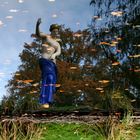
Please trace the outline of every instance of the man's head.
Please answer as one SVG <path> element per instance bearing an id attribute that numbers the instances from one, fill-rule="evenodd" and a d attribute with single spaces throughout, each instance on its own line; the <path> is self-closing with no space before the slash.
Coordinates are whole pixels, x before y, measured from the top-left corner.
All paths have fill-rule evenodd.
<path id="1" fill-rule="evenodd" d="M 51 33 L 54 29 L 58 29 L 59 31 L 60 27 L 58 24 L 53 24 L 51 26 L 50 24 L 50 29 L 49 29 Z"/>
<path id="2" fill-rule="evenodd" d="M 52 36 L 55 37 L 59 37 L 59 32 L 60 26 L 57 24 L 53 24 L 51 25 L 49 30 L 50 30 Z"/>

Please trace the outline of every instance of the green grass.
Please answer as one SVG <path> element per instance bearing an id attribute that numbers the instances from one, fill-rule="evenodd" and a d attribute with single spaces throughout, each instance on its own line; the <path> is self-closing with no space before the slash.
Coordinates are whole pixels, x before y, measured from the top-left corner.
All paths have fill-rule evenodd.
<path id="1" fill-rule="evenodd" d="M 140 140 L 140 125 L 136 127 L 136 136 L 137 134 L 136 140 Z"/>
<path id="2" fill-rule="evenodd" d="M 48 123 L 50 124 L 45 124 L 43 132 L 42 139 L 40 140 L 57 140 L 55 139 L 64 140 L 93 140 L 93 133 L 92 126 L 83 124 L 66 123 L 63 124 L 59 123 Z"/>
<path id="3" fill-rule="evenodd" d="M 126 115 L 123 120 L 119 121 L 114 121 L 113 117 L 108 117 L 106 121 L 101 123 L 92 124 L 74 123 L 51 123 L 53 122 L 47 123 L 37 123 L 27 120 L 23 119 L 19 120 L 6 119 L 0 122 L 0 140 L 58 140 L 108 140 L 140 140 L 140 123 L 139 125 L 135 125 L 130 115 Z"/>
<path id="4" fill-rule="evenodd" d="M 122 121 L 118 122 L 114 121 L 111 117 L 107 118 L 107 120 L 103 123 L 99 123 L 90 125 L 86 124 L 70 123 L 49 123 L 42 125 L 43 131 L 42 138 L 39 140 L 57 140 L 55 139 L 64 140 L 140 140 L 140 124 L 139 126 L 135 126 L 133 123 L 133 121 L 130 116 L 131 115 L 127 115 Z"/>
<path id="5" fill-rule="evenodd" d="M 47 124 L 41 125 L 42 128 L 43 126 L 43 131 L 42 138 L 39 140 L 58 140 L 56 139 L 61 140 L 105 140 L 104 138 L 96 135 L 95 136 L 94 129 L 92 129 L 96 126 L 92 125 L 81 124 L 69 123 L 62 123 L 64 124 L 58 123 L 49 123 Z M 136 130 L 136 134 L 137 136 L 135 140 L 140 140 L 140 126 L 137 126 L 135 130 Z M 128 140 L 126 139 L 128 138 L 124 139 L 122 140 Z"/>

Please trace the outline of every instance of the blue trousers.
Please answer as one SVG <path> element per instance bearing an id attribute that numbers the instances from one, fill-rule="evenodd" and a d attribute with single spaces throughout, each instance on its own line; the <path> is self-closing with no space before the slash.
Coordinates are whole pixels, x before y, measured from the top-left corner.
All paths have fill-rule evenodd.
<path id="1" fill-rule="evenodd" d="M 57 68 L 55 63 L 50 60 L 42 58 L 40 58 L 39 61 L 40 68 L 41 70 L 41 74 L 42 82 L 41 87 L 40 100 L 40 104 L 44 104 L 48 103 L 49 104 L 53 102 L 53 95 L 55 92 L 56 88 L 55 87 L 57 86 L 55 86 L 57 78 Z"/>

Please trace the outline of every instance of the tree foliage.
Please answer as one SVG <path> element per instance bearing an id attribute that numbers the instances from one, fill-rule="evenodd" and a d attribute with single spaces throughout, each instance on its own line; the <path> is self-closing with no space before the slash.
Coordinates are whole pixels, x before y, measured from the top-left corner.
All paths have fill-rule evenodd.
<path id="1" fill-rule="evenodd" d="M 91 6 L 93 6 L 94 11 L 93 15 L 94 14 L 91 27 L 92 32 L 93 44 L 97 46 L 100 50 L 100 54 L 99 54 L 102 58 L 97 60 L 100 64 L 103 59 L 106 59 L 111 62 L 111 65 L 108 67 L 111 78 L 111 82 L 113 97 L 114 99 L 115 94 L 120 94 L 120 91 L 124 94 L 119 97 L 126 95 L 125 96 L 129 97 L 129 99 L 135 99 L 139 100 L 140 88 L 140 59 L 139 61 L 140 53 L 139 45 L 140 43 L 139 39 L 140 35 L 139 31 L 140 11 L 140 1 L 136 0 L 123 0 L 117 1 L 109 0 L 103 1 L 105 0 L 91 0 Z M 136 100 L 131 100 L 134 101 Z"/>
<path id="2" fill-rule="evenodd" d="M 80 30 L 74 32 L 69 28 L 65 28 L 64 24 L 61 27 L 60 33 L 62 53 L 57 59 L 58 76 L 57 85 L 56 83 L 57 89 L 55 96 L 55 106 L 65 106 L 72 105 L 76 106 L 81 105 L 88 105 L 97 108 L 103 108 L 108 110 L 121 108 L 126 109 L 130 109 L 131 107 L 131 102 L 135 101 L 139 101 L 140 91 L 140 63 L 139 59 L 140 55 L 140 39 L 139 27 L 140 15 L 139 17 L 140 8 L 138 0 L 125 0 L 121 1 L 105 0 L 91 0 L 90 4 L 94 10 L 92 22 L 88 29 Z M 25 43 L 23 50 L 19 56 L 21 60 L 21 64 L 7 85 L 9 93 L 9 97 L 4 97 L 2 104 L 7 104 L 4 106 L 12 106 L 11 112 L 20 112 L 22 113 L 28 110 L 33 110 L 38 108 L 38 101 L 40 92 L 41 76 L 38 61 L 41 56 L 41 40 L 34 37 L 32 43 L 29 44 Z M 138 103 L 132 103 L 136 107 L 138 107 Z"/>
<path id="3" fill-rule="evenodd" d="M 55 95 L 55 104 L 58 106 L 77 105 L 88 104 L 92 105 L 97 103 L 100 99 L 100 95 L 96 94 L 95 87 L 97 86 L 96 79 L 94 73 L 94 59 L 97 60 L 96 51 L 91 44 L 90 37 L 91 39 L 90 33 L 86 28 L 86 30 L 74 32 L 70 29 L 66 29 L 63 25 L 60 34 L 62 41 L 61 45 L 62 49 L 62 54 L 57 58 L 58 78 L 56 86 L 57 86 L 57 91 Z M 9 81 L 7 86 L 9 91 L 9 98 L 14 95 L 15 99 L 14 103 L 15 102 L 14 106 L 17 110 L 15 112 L 19 111 L 24 112 L 28 110 L 36 109 L 38 106 L 39 100 L 38 102 L 40 92 L 41 76 L 38 61 L 41 56 L 41 41 L 33 37 L 33 42 L 29 44 L 25 43 L 23 50 L 19 56 L 21 60 L 21 64 L 18 69 L 13 76 Z M 94 97 L 96 100 L 93 102 Z"/>

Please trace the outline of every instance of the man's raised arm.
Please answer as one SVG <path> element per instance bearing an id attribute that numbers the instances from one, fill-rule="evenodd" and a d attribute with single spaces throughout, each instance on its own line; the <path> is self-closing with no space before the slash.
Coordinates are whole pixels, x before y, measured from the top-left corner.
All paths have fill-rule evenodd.
<path id="1" fill-rule="evenodd" d="M 36 25 L 36 29 L 35 34 L 36 32 L 37 37 L 45 38 L 47 36 L 43 33 L 41 33 L 39 27 L 41 23 L 41 19 L 40 17 L 37 21 Z"/>

